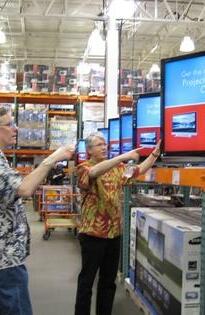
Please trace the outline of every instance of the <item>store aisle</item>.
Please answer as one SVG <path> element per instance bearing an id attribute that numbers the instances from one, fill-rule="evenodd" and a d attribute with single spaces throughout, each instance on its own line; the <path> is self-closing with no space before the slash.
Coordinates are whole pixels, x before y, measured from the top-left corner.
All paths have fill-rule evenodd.
<path id="1" fill-rule="evenodd" d="M 42 222 L 39 222 L 39 218 L 37 214 L 30 210 L 28 212 L 28 217 L 31 228 L 32 238 L 31 256 L 28 258 L 27 262 L 30 278 L 30 289 L 32 300 L 34 315 L 73 315 L 76 287 L 77 276 L 80 268 L 80 249 L 77 241 L 72 234 L 65 230 L 64 229 L 55 231 L 51 236 L 51 238 L 47 241 L 42 240 L 42 236 L 44 228 Z M 130 298 L 126 296 L 124 288 L 119 283 L 118 285 L 113 312 L 113 315 L 135 315 L 140 314 Z M 93 302 L 91 315 L 95 315 Z M 94 303 L 95 294 L 92 298 Z"/>

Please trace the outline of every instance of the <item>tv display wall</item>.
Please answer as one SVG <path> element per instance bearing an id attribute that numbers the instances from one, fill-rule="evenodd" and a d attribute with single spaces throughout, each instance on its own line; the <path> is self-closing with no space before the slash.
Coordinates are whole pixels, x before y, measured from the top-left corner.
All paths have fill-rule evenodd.
<path id="1" fill-rule="evenodd" d="M 140 95 L 137 101 L 136 106 L 136 146 L 139 147 L 145 147 L 140 153 L 141 156 L 147 156 L 150 154 L 160 138 L 161 116 L 161 109 L 160 98 L 159 93 L 148 94 Z"/>
<path id="2" fill-rule="evenodd" d="M 162 102 L 164 129 L 164 149 L 165 155 L 175 155 L 176 153 L 180 155 L 199 155 L 199 153 L 205 152 L 205 69 L 205 52 L 203 53 L 194 54 L 162 60 Z"/>

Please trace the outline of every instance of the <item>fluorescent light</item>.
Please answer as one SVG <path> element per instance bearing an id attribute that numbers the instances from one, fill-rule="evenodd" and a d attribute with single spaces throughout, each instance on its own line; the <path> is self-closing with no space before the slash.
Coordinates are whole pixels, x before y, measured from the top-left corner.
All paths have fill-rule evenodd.
<path id="1" fill-rule="evenodd" d="M 195 46 L 193 41 L 190 36 L 185 36 L 182 41 L 180 45 L 180 51 L 183 52 L 190 52 L 194 50 L 195 50 Z"/>
<path id="2" fill-rule="evenodd" d="M 112 0 L 108 10 L 108 16 L 112 18 L 119 19 L 126 19 L 131 18 L 134 14 L 136 9 L 136 5 L 134 0 Z"/>
<path id="3" fill-rule="evenodd" d="M 4 44 L 6 41 L 6 37 L 4 32 L 0 30 L 0 44 Z"/>
<path id="4" fill-rule="evenodd" d="M 156 45 L 151 49 L 150 53 L 154 53 L 157 49 L 158 47 L 158 43 L 156 43 Z"/>
<path id="5" fill-rule="evenodd" d="M 160 72 L 160 68 L 158 64 L 152 64 L 152 65 L 149 72 L 150 74 L 153 73 Z"/>

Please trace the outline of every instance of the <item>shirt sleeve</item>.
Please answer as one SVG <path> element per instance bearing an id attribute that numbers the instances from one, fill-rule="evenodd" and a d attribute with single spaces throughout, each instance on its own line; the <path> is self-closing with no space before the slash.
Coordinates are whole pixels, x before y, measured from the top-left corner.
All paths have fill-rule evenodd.
<path id="1" fill-rule="evenodd" d="M 6 160 L 1 156 L 0 157 L 0 201 L 6 205 L 7 204 L 13 203 L 17 195 L 17 191 L 22 181 L 22 177 L 21 176 L 18 172 L 13 169 L 9 167 Z"/>
<path id="2" fill-rule="evenodd" d="M 89 171 L 91 167 L 87 163 L 83 163 L 79 165 L 77 169 L 78 185 L 79 188 L 82 189 L 87 190 L 89 189 L 91 184 L 91 180 L 89 176 Z"/>

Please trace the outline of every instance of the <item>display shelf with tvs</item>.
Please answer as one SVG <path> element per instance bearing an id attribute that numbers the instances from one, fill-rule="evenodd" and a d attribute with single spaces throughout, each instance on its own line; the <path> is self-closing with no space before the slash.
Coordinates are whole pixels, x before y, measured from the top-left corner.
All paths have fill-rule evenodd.
<path id="1" fill-rule="evenodd" d="M 140 150 L 140 155 L 145 157 L 149 155 L 152 151 L 156 145 L 161 136 L 161 115 L 160 94 L 158 93 L 151 93 L 147 94 L 141 94 L 138 99 L 136 103 L 136 146 L 145 148 L 141 152 Z"/>
<path id="2" fill-rule="evenodd" d="M 201 52 L 199 53 L 191 54 L 162 60 L 162 101 L 163 123 L 164 126 L 163 131 L 164 145 L 163 143 L 164 158 L 170 158 L 179 157 L 189 160 L 193 156 L 193 161 L 199 159 L 203 155 L 205 155 L 205 144 L 204 140 L 205 130 L 205 66 L 205 52 Z"/>
<path id="3" fill-rule="evenodd" d="M 109 119 L 109 133 L 108 137 L 109 149 L 109 158 L 112 158 L 119 155 L 120 153 L 120 122 L 119 118 L 111 118 L 113 119 Z"/>
<path id="4" fill-rule="evenodd" d="M 123 153 L 127 152 L 133 149 L 133 117 L 132 113 L 128 113 L 120 116 L 120 152 Z"/>

